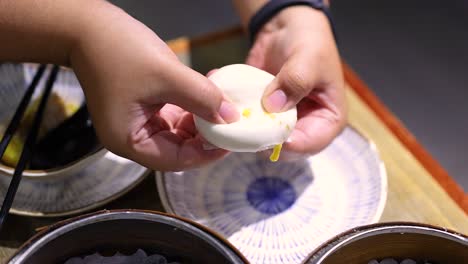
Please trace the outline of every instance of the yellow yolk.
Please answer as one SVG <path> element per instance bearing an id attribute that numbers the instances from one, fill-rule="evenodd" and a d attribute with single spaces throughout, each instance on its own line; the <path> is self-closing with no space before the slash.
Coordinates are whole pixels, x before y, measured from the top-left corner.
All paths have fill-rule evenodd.
<path id="1" fill-rule="evenodd" d="M 275 119 L 276 116 L 272 113 L 265 112 L 265 114 L 271 118 L 271 119 Z"/>
<path id="2" fill-rule="evenodd" d="M 282 144 L 278 144 L 277 146 L 276 144 L 273 150 L 273 152 L 269 157 L 272 162 L 274 162 L 278 161 L 282 147 Z"/>
<path id="3" fill-rule="evenodd" d="M 251 113 L 251 111 L 248 107 L 247 109 L 244 109 L 242 113 L 243 116 L 247 118 L 250 117 Z"/>

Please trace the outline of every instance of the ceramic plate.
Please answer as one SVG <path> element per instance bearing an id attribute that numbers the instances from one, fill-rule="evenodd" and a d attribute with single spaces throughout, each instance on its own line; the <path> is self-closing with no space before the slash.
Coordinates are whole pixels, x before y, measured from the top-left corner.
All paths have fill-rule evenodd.
<path id="1" fill-rule="evenodd" d="M 289 264 L 302 262 L 306 256 L 322 243 L 345 230 L 378 221 L 383 211 L 387 193 L 387 184 L 385 170 L 374 145 L 352 128 L 347 128 L 330 146 L 319 154 L 304 160 L 291 162 L 271 162 L 252 153 L 235 153 L 212 165 L 200 169 L 174 173 L 156 174 L 160 197 L 167 211 L 192 219 L 222 234 L 234 245 L 253 263 Z"/>
<path id="2" fill-rule="evenodd" d="M 43 179 L 39 179 L 23 178 L 17 191 L 13 205 L 10 212 L 18 215 L 41 216 L 48 217 L 69 215 L 89 210 L 98 207 L 119 197 L 124 194 L 139 183 L 146 175 L 148 170 L 132 161 L 122 158 L 108 151 L 102 158 L 93 163 L 83 170 L 64 177 L 55 177 Z M 12 177 L 0 177 L 0 197 L 4 197 L 11 178 Z"/>

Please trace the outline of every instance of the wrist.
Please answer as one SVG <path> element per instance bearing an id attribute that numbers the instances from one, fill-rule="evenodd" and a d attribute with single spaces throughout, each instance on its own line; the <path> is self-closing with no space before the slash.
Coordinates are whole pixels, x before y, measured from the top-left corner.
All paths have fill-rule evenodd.
<path id="1" fill-rule="evenodd" d="M 286 8 L 285 8 L 278 13 L 261 28 L 259 32 L 266 31 L 275 31 L 283 28 L 292 27 L 312 27 L 317 28 L 329 25 L 325 14 L 321 11 L 308 6 L 291 6 Z"/>
<path id="2" fill-rule="evenodd" d="M 79 4 L 80 1 L 76 1 L 78 4 L 75 10 L 73 11 L 75 20 L 70 27 L 69 37 L 70 41 L 70 47 L 68 55 L 69 62 L 73 65 L 73 59 L 83 55 L 83 53 L 91 47 L 100 48 L 106 48 L 104 47 L 99 47 L 104 43 L 112 43 L 112 33 L 120 28 L 117 24 L 123 20 L 125 20 L 128 15 L 121 9 L 105 1 L 99 0 L 91 0 L 84 4 Z"/>
<path id="3" fill-rule="evenodd" d="M 250 19 L 248 28 L 250 40 L 253 42 L 260 31 L 267 32 L 285 27 L 290 25 L 295 27 L 312 29 L 319 28 L 323 25 L 328 25 L 335 36 L 335 32 L 331 16 L 326 4 L 321 0 L 273 0 L 268 2 L 256 12 L 254 16 Z"/>
<path id="4" fill-rule="evenodd" d="M 262 6 L 266 4 L 269 0 L 234 0 L 232 1 L 237 12 L 239 16 L 241 23 L 244 28 L 244 29 L 248 30 L 248 24 L 252 17 Z"/>

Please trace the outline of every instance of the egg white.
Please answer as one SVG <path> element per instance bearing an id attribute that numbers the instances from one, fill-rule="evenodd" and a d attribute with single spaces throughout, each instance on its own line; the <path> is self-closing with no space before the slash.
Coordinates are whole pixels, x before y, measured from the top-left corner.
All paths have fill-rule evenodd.
<path id="1" fill-rule="evenodd" d="M 233 64 L 221 68 L 210 76 L 209 78 L 215 85 L 221 89 L 224 94 L 236 107 L 241 116 L 239 120 L 233 123 L 227 124 L 217 124 L 211 123 L 197 116 L 194 119 L 197 129 L 206 140 L 217 147 L 236 152 L 256 152 L 271 148 L 286 141 L 294 128 L 297 120 L 297 111 L 295 107 L 287 111 L 279 113 L 268 113 L 264 110 L 261 100 L 267 86 L 275 77 L 269 73 L 254 67 L 243 64 Z"/>

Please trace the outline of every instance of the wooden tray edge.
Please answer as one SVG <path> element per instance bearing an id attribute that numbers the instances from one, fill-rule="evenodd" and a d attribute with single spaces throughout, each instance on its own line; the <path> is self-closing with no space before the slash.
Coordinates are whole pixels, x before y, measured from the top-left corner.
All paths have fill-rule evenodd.
<path id="1" fill-rule="evenodd" d="M 415 137 L 403 124 L 383 103 L 346 63 L 343 63 L 343 69 L 345 80 L 356 93 L 375 113 L 381 120 L 403 144 L 414 156 L 432 176 L 438 183 L 459 206 L 464 212 L 468 214 L 468 196 L 466 195 L 461 187 L 448 173 L 417 140 Z"/>

